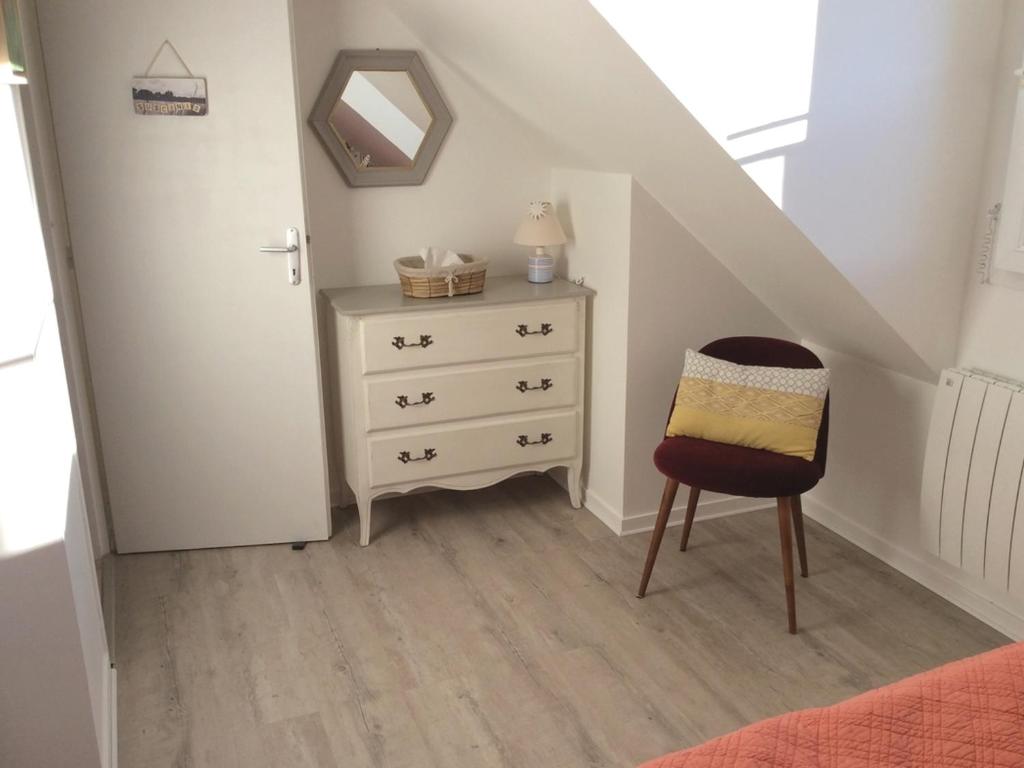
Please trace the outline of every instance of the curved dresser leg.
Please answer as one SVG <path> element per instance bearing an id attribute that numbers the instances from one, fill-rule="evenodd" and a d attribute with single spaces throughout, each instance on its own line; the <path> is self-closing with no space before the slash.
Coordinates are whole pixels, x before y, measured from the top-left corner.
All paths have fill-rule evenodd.
<path id="1" fill-rule="evenodd" d="M 360 546 L 368 546 L 370 538 L 371 524 L 371 507 L 372 501 L 368 494 L 357 497 L 357 505 L 359 516 L 360 525 L 359 542 Z"/>
<path id="2" fill-rule="evenodd" d="M 578 509 L 582 508 L 582 501 L 581 472 L 579 467 L 571 466 L 567 468 L 567 482 L 570 498 L 570 502 L 573 508 Z"/>

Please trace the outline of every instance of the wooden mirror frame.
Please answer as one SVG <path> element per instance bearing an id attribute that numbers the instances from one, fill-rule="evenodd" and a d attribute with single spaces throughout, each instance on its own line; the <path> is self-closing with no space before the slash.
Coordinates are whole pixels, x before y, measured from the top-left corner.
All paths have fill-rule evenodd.
<path id="1" fill-rule="evenodd" d="M 310 115 L 308 120 L 349 187 L 418 185 L 423 183 L 436 157 L 453 121 L 450 111 L 417 52 L 402 50 L 341 50 Z M 329 123 L 331 113 L 342 94 L 353 72 L 360 70 L 383 71 L 401 71 L 407 74 L 433 117 L 411 167 L 380 167 L 358 168 Z"/>

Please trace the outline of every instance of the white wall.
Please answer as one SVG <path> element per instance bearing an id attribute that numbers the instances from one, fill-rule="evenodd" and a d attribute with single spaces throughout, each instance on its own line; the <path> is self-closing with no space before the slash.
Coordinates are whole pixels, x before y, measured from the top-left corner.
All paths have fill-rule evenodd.
<path id="1" fill-rule="evenodd" d="M 49 263 L 62 346 L 70 393 L 84 493 L 88 503 L 90 534 L 95 555 L 100 559 L 111 551 L 105 479 L 84 331 L 82 327 L 80 298 L 74 267 L 67 257 L 70 241 L 64 207 L 64 195 L 50 109 L 50 98 L 45 77 L 35 76 L 21 89 L 26 139 L 30 147 L 30 167 L 44 244 Z M 20 8 L 28 72 L 45 73 L 34 0 L 21 0 Z"/>
<path id="2" fill-rule="evenodd" d="M 983 185 L 974 210 L 976 225 L 969 255 L 971 260 L 966 293 L 957 363 L 966 367 L 976 367 L 1024 381 L 1024 347 L 1019 330 L 1024 311 L 1024 275 L 994 271 L 991 285 L 980 285 L 974 273 L 987 225 L 986 212 L 995 203 L 1001 201 L 1015 107 L 1019 91 L 1018 78 L 1013 74 L 1024 58 L 1024 1 L 1007 0 L 997 64 L 994 71 L 991 113 Z"/>
<path id="3" fill-rule="evenodd" d="M 794 339 L 796 335 L 663 208 L 636 180 L 631 189 L 629 304 L 627 352 L 625 367 L 627 378 L 623 517 L 625 530 L 637 530 L 652 526 L 665 479 L 652 464 L 653 450 L 663 437 L 668 411 L 677 385 L 686 347 L 698 349 L 714 339 L 730 336 L 755 335 Z M 738 508 L 723 496 L 707 493 L 702 497 L 701 515 Z M 685 494 L 681 493 L 676 505 L 685 505 Z M 743 500 L 738 506 L 750 506 L 749 500 Z"/>
<path id="4" fill-rule="evenodd" d="M 112 678 L 80 474 L 75 454 L 75 439 L 54 309 L 50 305 L 34 358 L 0 366 L 0 487 L 0 751 L 2 765 L 99 768 L 110 765 L 112 717 Z"/>
<path id="5" fill-rule="evenodd" d="M 1003 4 L 936 4 L 925 9 L 920 32 L 903 23 L 909 46 L 921 55 L 893 73 L 878 73 L 879 91 L 896 110 L 889 132 L 850 116 L 850 127 L 872 143 L 877 161 L 858 169 L 841 157 L 821 161 L 831 175 L 870 193 L 851 203 L 860 218 L 873 224 L 854 240 L 862 251 L 859 282 L 874 281 L 876 299 L 895 307 L 905 295 L 906 319 L 925 335 L 933 325 L 937 345 L 951 325 L 959 330 L 959 349 L 945 364 L 982 367 L 1001 374 L 1024 378 L 1024 347 L 1014 332 L 1024 309 L 1024 293 L 999 285 L 979 287 L 974 271 L 985 228 L 985 211 L 1000 198 L 1017 86 L 1014 74 L 1024 49 L 1024 1 L 1009 1 L 1000 36 L 993 30 L 991 14 Z M 808 514 L 1012 636 L 1024 637 L 1024 607 L 929 553 L 920 545 L 919 518 L 921 473 L 935 387 L 821 348 L 818 352 L 833 370 L 830 454 L 827 476 L 809 496 Z M 902 43 L 888 27 L 880 33 L 880 46 L 892 57 L 899 57 Z M 824 201 L 812 202 L 804 214 L 823 216 L 820 226 L 834 228 Z M 958 289 L 964 297 L 962 322 L 950 293 Z M 943 80 L 917 68 L 920 60 L 930 63 Z M 840 100 L 844 76 L 829 79 L 839 90 L 833 99 Z M 978 153 L 976 135 L 980 129 L 986 149 Z M 892 102 L 902 91 L 911 102 Z M 826 252 L 843 252 L 843 243 L 838 243 Z M 923 132 L 922 125 L 935 126 L 935 132 Z M 908 280 L 915 274 L 921 278 L 917 286 Z M 904 19 L 901 5 L 893 20 Z M 836 8 L 836 25 L 844 15 Z M 970 237 L 963 236 L 968 219 Z M 839 62 L 831 66 L 841 75 Z"/>
<path id="6" fill-rule="evenodd" d="M 916 0 L 894 3 L 889 0 L 820 0 L 807 140 L 787 149 L 783 209 L 799 227 L 934 368 L 953 363 L 963 300 L 964 265 L 972 246 L 976 200 L 981 181 L 992 82 L 1002 14 L 1002 2 L 964 2 L 960 0 Z"/>
<path id="7" fill-rule="evenodd" d="M 857 360 L 821 347 L 812 347 L 832 373 L 830 393 L 830 438 L 826 477 L 810 495 L 820 503 L 844 515 L 879 538 L 914 551 L 919 551 L 919 524 L 920 478 L 935 386 Z"/>
<path id="8" fill-rule="evenodd" d="M 307 123 L 303 135 L 309 222 L 318 288 L 395 283 L 394 258 L 416 254 L 423 245 L 437 245 L 490 258 L 489 275 L 525 272 L 527 249 L 512 243 L 513 233 L 530 200 L 542 198 L 548 187 L 548 172 L 556 155 L 552 142 L 508 110 L 489 93 L 453 69 L 388 10 L 386 4 L 369 0 L 294 0 L 295 51 L 301 115 L 308 116 L 340 48 L 393 48 L 418 50 L 454 116 L 454 122 L 423 186 L 349 189 Z"/>
<path id="9" fill-rule="evenodd" d="M 829 452 L 826 476 L 805 498 L 805 511 L 811 517 L 1010 636 L 1024 639 L 1024 605 L 926 551 L 920 542 L 920 497 L 922 469 L 935 386 L 814 345 L 813 349 L 832 371 Z"/>
<path id="10" fill-rule="evenodd" d="M 588 391 L 584 478 L 586 507 L 617 532 L 627 533 L 652 527 L 664 481 L 653 465 L 652 452 L 663 436 L 667 413 L 680 374 L 684 350 L 729 335 L 767 335 L 794 339 L 794 333 L 760 302 L 629 175 L 559 168 L 551 172 L 551 196 L 570 241 L 558 259 L 560 274 L 573 279 L 582 277 L 596 292 L 589 305 Z M 709 493 L 702 498 L 701 515 L 764 506 L 762 501 L 740 500 Z"/>
<path id="11" fill-rule="evenodd" d="M 92 451 L 87 390 L 77 388 L 74 404 L 69 394 L 69 381 L 82 386 L 84 355 L 75 332 L 73 276 L 66 261 L 59 179 L 50 143 L 48 106 L 32 3 L 22 3 L 24 37 L 29 57 L 30 84 L 0 89 L 0 123 L 5 213 L 21 217 L 9 236 L 24 235 L 16 256 L 23 262 L 13 274 L 24 295 L 7 306 L 0 333 L 6 343 L 20 336 L 25 343 L 0 355 L 0 765 L 104 768 L 111 765 L 113 717 L 112 682 L 91 532 L 100 548 L 108 545 L 95 464 L 85 478 L 90 481 L 95 527 L 90 524 L 77 450 Z M 14 104 L 22 104 L 20 127 Z"/>
<path id="12" fill-rule="evenodd" d="M 588 304 L 588 369 L 583 481 L 586 506 L 615 527 L 613 517 L 621 517 L 624 489 L 626 409 L 626 382 L 625 367 L 629 313 L 628 294 L 630 262 L 630 217 L 631 179 L 628 175 L 555 168 L 551 174 L 551 200 L 555 206 L 569 241 L 559 262 L 559 275 L 573 279 L 585 278 L 585 284 L 596 292 Z"/>
<path id="13" fill-rule="evenodd" d="M 961 266 L 973 231 L 975 194 L 979 184 L 993 65 L 1003 2 L 964 2 L 960 0 L 864 0 L 791 0 L 785 3 L 730 0 L 646 4 L 620 0 L 593 0 L 673 93 L 782 208 L 786 214 L 934 369 L 953 360 L 962 298 Z"/>
<path id="14" fill-rule="evenodd" d="M 562 0 L 495 7 L 475 0 L 387 0 L 389 4 L 436 56 L 483 84 L 517 114 L 551 137 L 571 142 L 575 166 L 631 174 L 769 308 L 800 335 L 928 380 L 935 374 L 932 365 L 878 313 L 848 280 L 754 184 L 586 0 Z M 631 4 L 645 12 L 656 12 L 656 4 Z"/>

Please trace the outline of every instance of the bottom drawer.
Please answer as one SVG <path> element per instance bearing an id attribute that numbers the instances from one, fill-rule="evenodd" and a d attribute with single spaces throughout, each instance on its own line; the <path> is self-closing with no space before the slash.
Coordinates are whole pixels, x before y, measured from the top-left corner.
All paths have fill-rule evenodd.
<path id="1" fill-rule="evenodd" d="M 574 457 L 577 452 L 577 414 L 574 410 L 569 412 L 557 412 L 544 415 L 497 420 L 485 420 L 457 425 L 369 439 L 370 486 L 374 487 L 404 483 L 484 470 L 547 462 Z"/>

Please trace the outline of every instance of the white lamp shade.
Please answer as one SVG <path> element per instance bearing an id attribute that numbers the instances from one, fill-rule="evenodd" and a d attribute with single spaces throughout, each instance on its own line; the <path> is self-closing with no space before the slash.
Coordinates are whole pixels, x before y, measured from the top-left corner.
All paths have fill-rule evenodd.
<path id="1" fill-rule="evenodd" d="M 550 203 L 544 202 L 536 202 L 530 204 L 530 210 L 517 229 L 513 239 L 516 244 L 539 247 L 563 244 L 568 241 Z"/>

